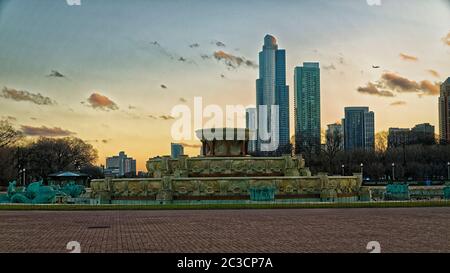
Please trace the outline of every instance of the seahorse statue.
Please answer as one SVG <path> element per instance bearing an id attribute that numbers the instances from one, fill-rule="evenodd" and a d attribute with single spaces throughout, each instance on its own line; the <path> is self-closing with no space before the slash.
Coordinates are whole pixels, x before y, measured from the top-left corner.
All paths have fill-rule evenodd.
<path id="1" fill-rule="evenodd" d="M 10 199 L 16 192 L 16 186 L 17 182 L 15 181 L 11 181 L 13 182 L 9 182 L 8 191 L 7 190 L 8 196 Z"/>

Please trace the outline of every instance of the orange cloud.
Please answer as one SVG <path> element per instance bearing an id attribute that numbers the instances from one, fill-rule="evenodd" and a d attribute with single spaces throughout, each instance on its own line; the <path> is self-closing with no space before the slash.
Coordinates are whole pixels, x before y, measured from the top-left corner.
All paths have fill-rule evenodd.
<path id="1" fill-rule="evenodd" d="M 441 77 L 439 72 L 435 71 L 437 70 L 430 69 L 426 71 L 428 72 L 433 76 L 437 78 L 440 78 Z"/>
<path id="2" fill-rule="evenodd" d="M 433 83 L 427 80 L 425 80 L 421 82 L 420 85 L 421 88 L 424 93 L 423 95 L 429 95 L 433 96 L 441 94 L 440 93 L 440 84 L 438 83 Z"/>
<path id="3" fill-rule="evenodd" d="M 93 93 L 87 100 L 87 101 L 92 108 L 97 109 L 108 111 L 109 110 L 118 110 L 119 108 L 116 103 L 115 103 L 110 99 L 107 97 L 97 93 Z"/>
<path id="4" fill-rule="evenodd" d="M 223 60 L 228 67 L 234 69 L 242 65 L 246 65 L 244 66 L 255 68 L 259 66 L 253 62 L 249 60 L 247 60 L 243 57 L 235 56 L 229 53 L 223 52 L 225 51 L 215 51 L 213 55 L 215 59 L 219 61 Z"/>
<path id="5" fill-rule="evenodd" d="M 390 104 L 392 106 L 402 106 L 408 104 L 404 101 L 397 101 Z"/>
<path id="6" fill-rule="evenodd" d="M 446 45 L 450 46 L 450 31 L 445 38 L 444 36 L 442 39 L 442 40 Z"/>
<path id="7" fill-rule="evenodd" d="M 418 58 L 414 56 L 409 55 L 402 53 L 401 52 L 399 56 L 405 61 L 418 61 Z"/>

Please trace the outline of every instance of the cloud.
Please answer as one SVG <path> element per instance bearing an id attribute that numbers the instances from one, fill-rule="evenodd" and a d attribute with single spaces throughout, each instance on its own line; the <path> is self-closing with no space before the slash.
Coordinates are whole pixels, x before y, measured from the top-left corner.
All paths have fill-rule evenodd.
<path id="1" fill-rule="evenodd" d="M 201 46 L 197 43 L 194 43 L 188 46 L 191 48 L 197 48 Z"/>
<path id="2" fill-rule="evenodd" d="M 439 94 L 440 85 L 441 84 L 437 82 L 433 83 L 427 80 L 417 82 L 391 72 L 385 72 L 381 77 L 381 79 L 375 83 L 370 83 L 370 81 L 366 87 L 358 87 L 358 92 L 374 95 L 384 96 L 389 97 L 393 97 L 395 92 L 400 93 L 417 93 L 421 97 L 425 95 L 435 96 Z"/>
<path id="3" fill-rule="evenodd" d="M 396 101 L 394 102 L 393 102 L 389 105 L 394 106 L 402 106 L 408 104 L 404 101 Z"/>
<path id="4" fill-rule="evenodd" d="M 223 51 L 215 51 L 213 55 L 214 58 L 219 61 L 223 60 L 227 67 L 231 69 L 236 69 L 236 68 L 241 66 L 242 65 L 253 68 L 257 68 L 259 66 L 252 61 L 248 60 L 247 60 L 243 57 L 235 56 L 229 53 L 227 53 Z"/>
<path id="5" fill-rule="evenodd" d="M 142 116 L 133 112 L 129 112 L 122 110 L 122 113 L 126 114 L 126 115 L 132 119 L 137 120 L 141 119 L 142 117 Z"/>
<path id="6" fill-rule="evenodd" d="M 419 92 L 420 87 L 418 83 L 414 81 L 410 80 L 406 78 L 390 72 L 387 72 L 382 75 L 382 84 L 383 84 L 392 89 L 398 92 Z"/>
<path id="7" fill-rule="evenodd" d="M 153 46 L 158 49 L 161 54 L 164 55 L 169 58 L 173 60 L 175 57 L 173 53 L 172 53 L 168 50 L 162 46 L 160 45 L 158 41 L 154 41 L 150 43 Z"/>
<path id="8" fill-rule="evenodd" d="M 450 46 L 450 31 L 445 38 L 444 36 L 442 39 L 442 40 L 446 45 Z"/>
<path id="9" fill-rule="evenodd" d="M 392 97 L 396 96 L 390 91 L 384 90 L 379 90 L 379 88 L 374 84 L 370 82 L 364 87 L 358 87 L 357 91 L 361 93 L 372 95 L 374 95 L 384 97 Z"/>
<path id="10" fill-rule="evenodd" d="M 184 98 L 180 98 L 179 101 L 183 103 L 186 103 L 188 101 Z"/>
<path id="11" fill-rule="evenodd" d="M 195 62 L 193 61 L 178 55 L 178 54 L 172 52 L 166 48 L 162 46 L 161 45 L 158 41 L 154 41 L 150 43 L 153 46 L 158 49 L 159 52 L 163 55 L 167 57 L 171 60 L 175 60 L 180 62 L 184 62 L 192 64 L 195 64 Z"/>
<path id="12" fill-rule="evenodd" d="M 419 95 L 439 95 L 439 83 L 431 83 L 430 81 L 424 80 L 419 83 L 396 74 L 387 72 L 383 74 L 382 79 L 382 83 L 389 87 L 398 92 L 423 92 Z"/>
<path id="13" fill-rule="evenodd" d="M 149 118 L 156 120 L 160 119 L 161 120 L 174 120 L 175 118 L 169 115 L 162 115 L 158 116 L 152 115 L 148 115 Z"/>
<path id="14" fill-rule="evenodd" d="M 217 43 L 216 41 L 216 45 L 219 47 L 226 47 L 226 45 L 222 42 L 218 41 Z"/>
<path id="15" fill-rule="evenodd" d="M 107 97 L 102 95 L 98 93 L 93 93 L 87 100 L 87 101 L 92 108 L 106 111 L 113 110 L 118 110 L 119 108 L 116 103 Z"/>
<path id="16" fill-rule="evenodd" d="M 86 140 L 86 142 L 93 143 L 97 143 L 102 142 L 100 143 L 106 144 L 110 142 L 112 140 L 110 139 L 99 139 L 101 140 L 97 139 L 92 139 L 94 140 Z"/>
<path id="17" fill-rule="evenodd" d="M 427 80 L 425 80 L 420 82 L 420 87 L 423 94 L 420 95 L 426 95 L 435 96 L 440 94 L 440 83 L 433 83 Z"/>
<path id="18" fill-rule="evenodd" d="M 330 64 L 332 65 L 324 66 L 323 65 L 323 69 L 328 70 L 336 70 L 336 66 L 335 68 L 334 64 Z"/>
<path id="19" fill-rule="evenodd" d="M 50 98 L 44 96 L 39 93 L 36 94 L 31 92 L 18 90 L 6 87 L 4 87 L 0 96 L 6 99 L 10 99 L 16 101 L 28 101 L 38 105 L 56 105 L 56 102 Z"/>
<path id="20" fill-rule="evenodd" d="M 160 119 L 165 120 L 171 120 L 175 119 L 175 118 L 169 115 L 163 115 L 159 116 Z"/>
<path id="21" fill-rule="evenodd" d="M 179 57 L 177 60 L 180 62 L 192 64 L 196 64 L 196 62 L 194 61 L 183 57 Z"/>
<path id="22" fill-rule="evenodd" d="M 75 134 L 77 134 L 68 130 L 65 130 L 58 127 L 50 128 L 45 126 L 37 127 L 22 125 L 20 130 L 25 134 L 23 135 L 32 136 L 55 137 L 71 136 Z"/>
<path id="23" fill-rule="evenodd" d="M 2 120 L 6 120 L 10 122 L 12 122 L 12 123 L 17 121 L 17 118 L 12 116 L 2 116 Z"/>
<path id="24" fill-rule="evenodd" d="M 219 41 L 213 41 L 212 43 L 219 47 L 226 47 L 226 46 L 223 42 Z"/>
<path id="25" fill-rule="evenodd" d="M 402 60 L 407 61 L 418 61 L 418 58 L 414 56 L 405 54 L 404 53 L 400 53 L 399 56 L 400 56 Z"/>
<path id="26" fill-rule="evenodd" d="M 167 89 L 168 87 L 166 85 L 162 84 L 159 86 L 163 89 Z"/>
<path id="27" fill-rule="evenodd" d="M 431 69 L 427 70 L 425 70 L 433 76 L 437 78 L 440 78 L 441 77 L 440 73 L 435 70 Z"/>
<path id="28" fill-rule="evenodd" d="M 182 143 L 178 143 L 184 147 L 189 148 L 200 148 L 203 146 L 200 144 L 194 144 Z"/>
<path id="29" fill-rule="evenodd" d="M 64 78 L 66 78 L 64 77 L 66 76 L 61 73 L 55 70 L 52 70 L 50 74 L 46 76 L 49 77 Z"/>

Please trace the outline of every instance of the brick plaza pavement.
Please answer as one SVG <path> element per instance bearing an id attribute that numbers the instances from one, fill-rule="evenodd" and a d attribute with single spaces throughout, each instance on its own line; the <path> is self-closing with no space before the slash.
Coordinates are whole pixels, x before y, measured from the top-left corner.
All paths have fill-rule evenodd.
<path id="1" fill-rule="evenodd" d="M 24 211 L 0 211 L 0 252 L 68 252 L 65 245 L 70 241 L 80 241 L 82 252 L 219 252 L 227 253 L 242 252 L 368 252 L 365 247 L 369 241 L 379 241 L 383 252 L 450 252 L 450 208 L 390 208 L 388 209 L 326 209 L 230 210 L 188 211 L 90 211 L 68 212 Z"/>

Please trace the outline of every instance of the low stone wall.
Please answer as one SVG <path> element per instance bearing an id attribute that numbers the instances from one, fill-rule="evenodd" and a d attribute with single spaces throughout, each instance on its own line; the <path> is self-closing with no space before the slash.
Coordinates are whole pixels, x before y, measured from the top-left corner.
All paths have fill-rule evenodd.
<path id="1" fill-rule="evenodd" d="M 420 200 L 423 199 L 440 199 L 444 198 L 444 189 L 449 186 L 409 186 L 409 193 L 410 199 Z M 384 200 L 384 195 L 386 191 L 386 186 L 363 186 L 362 189 L 364 191 L 370 192 L 370 195 L 373 200 Z"/>
<path id="2" fill-rule="evenodd" d="M 341 176 L 331 177 L 324 175 L 314 176 L 272 177 L 205 177 L 201 178 L 195 177 L 189 178 L 168 176 L 161 178 L 131 179 L 113 179 L 95 180 L 91 181 L 91 194 L 92 198 L 99 198 L 105 202 L 109 202 L 112 200 L 143 200 L 167 202 L 183 200 L 250 200 L 250 188 L 271 187 L 275 188 L 275 199 L 316 199 L 324 201 L 333 201 L 339 198 L 358 197 L 360 193 L 362 179 L 360 175 L 351 176 L 345 177 Z"/>

